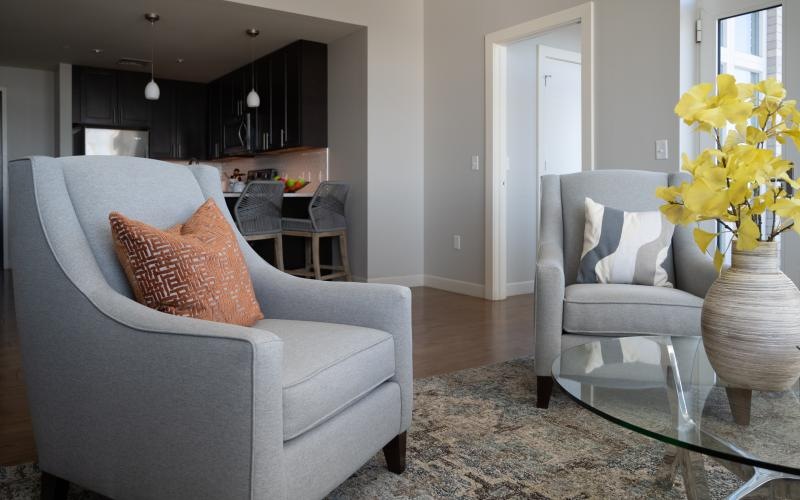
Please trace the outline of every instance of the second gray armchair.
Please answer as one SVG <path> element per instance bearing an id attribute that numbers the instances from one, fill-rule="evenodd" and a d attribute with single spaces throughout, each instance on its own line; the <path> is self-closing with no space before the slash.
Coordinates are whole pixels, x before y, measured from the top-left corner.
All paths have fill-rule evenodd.
<path id="1" fill-rule="evenodd" d="M 690 228 L 676 227 L 671 247 L 665 266 L 675 288 L 617 284 L 577 284 L 576 280 L 582 251 L 585 220 L 585 197 L 607 206 L 628 211 L 655 211 L 663 202 L 654 195 L 658 186 L 676 185 L 687 178 L 683 175 L 629 170 L 599 170 L 561 176 L 543 176 L 541 190 L 540 235 L 535 282 L 535 369 L 537 377 L 537 404 L 541 409 L 548 406 L 553 384 L 551 373 L 552 363 L 563 349 L 606 337 L 657 334 L 691 336 L 700 335 L 700 316 L 704 296 L 717 275 L 712 262 L 695 247 Z"/>

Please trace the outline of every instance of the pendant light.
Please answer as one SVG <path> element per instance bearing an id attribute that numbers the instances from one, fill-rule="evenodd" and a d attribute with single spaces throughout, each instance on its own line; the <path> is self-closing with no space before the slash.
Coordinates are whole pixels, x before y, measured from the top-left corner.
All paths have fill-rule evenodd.
<path id="1" fill-rule="evenodd" d="M 255 89 L 254 63 L 253 46 L 254 40 L 259 34 L 259 29 L 251 28 L 245 31 L 250 38 L 251 66 L 251 89 L 246 98 L 247 107 L 252 108 L 256 108 L 260 106 L 260 98 Z"/>
<path id="2" fill-rule="evenodd" d="M 154 48 L 155 42 L 154 27 L 155 23 L 161 18 L 157 13 L 145 13 L 145 19 L 150 23 L 152 28 L 151 47 L 151 80 L 147 84 L 144 90 L 145 98 L 152 101 L 158 100 L 160 96 L 160 90 L 158 85 L 154 80 Z"/>

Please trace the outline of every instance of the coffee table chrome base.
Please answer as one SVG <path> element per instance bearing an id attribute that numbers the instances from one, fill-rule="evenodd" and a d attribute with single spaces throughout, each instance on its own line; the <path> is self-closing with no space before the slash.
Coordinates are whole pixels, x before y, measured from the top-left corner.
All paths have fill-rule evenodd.
<path id="1" fill-rule="evenodd" d="M 800 476 L 776 472 L 719 459 L 715 459 L 721 464 L 745 482 L 736 490 L 727 497 L 728 500 L 751 499 L 773 499 L 800 498 Z M 669 489 L 673 486 L 676 475 L 680 470 L 688 500 L 701 500 L 710 498 L 710 494 L 704 468 L 702 455 L 674 446 L 668 446 L 664 460 L 657 474 L 657 483 L 660 488 Z"/>

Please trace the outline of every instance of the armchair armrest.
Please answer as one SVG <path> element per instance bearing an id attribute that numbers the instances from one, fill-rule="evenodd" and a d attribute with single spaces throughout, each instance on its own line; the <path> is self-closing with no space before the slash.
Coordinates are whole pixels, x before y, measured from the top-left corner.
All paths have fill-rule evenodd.
<path id="1" fill-rule="evenodd" d="M 551 376 L 551 368 L 553 360 L 561 353 L 561 337 L 563 329 L 563 303 L 565 291 L 565 278 L 563 258 L 563 252 L 560 245 L 550 242 L 544 242 L 540 245 L 539 256 L 536 268 L 534 316 L 535 328 L 535 368 L 537 376 Z"/>
<path id="2" fill-rule="evenodd" d="M 537 376 L 551 376 L 552 361 L 560 354 L 563 319 L 563 304 L 565 289 L 565 278 L 563 248 L 563 222 L 560 178 L 555 175 L 542 176 L 541 193 L 542 191 L 540 215 L 541 219 L 540 240 L 536 265 L 534 319 L 535 325 L 535 369 Z"/>
<path id="3" fill-rule="evenodd" d="M 708 290 L 719 275 L 710 256 L 701 252 L 694 243 L 691 234 L 692 229 L 685 227 L 676 227 L 673 238 L 674 248 L 674 263 L 676 278 L 676 287 L 699 297 L 704 298 Z M 704 228 L 710 231 L 714 231 L 713 224 Z"/>
<path id="4" fill-rule="evenodd" d="M 70 322 L 53 322 L 46 312 L 36 315 L 33 297 L 23 297 L 20 318 L 24 331 L 48 332 L 23 338 L 23 350 L 42 469 L 116 498 L 134 492 L 141 496 L 250 498 L 251 491 L 266 492 L 266 497 L 282 498 L 284 490 L 282 396 L 282 341 L 272 334 L 243 327 L 168 315 L 149 309 L 103 286 L 84 295 L 71 291 L 69 303 Z"/>
<path id="5" fill-rule="evenodd" d="M 261 260 L 250 260 L 249 267 L 255 291 L 265 317 L 335 323 L 366 327 L 385 331 L 393 336 L 395 349 L 395 373 L 393 380 L 400 384 L 402 400 L 402 413 L 400 433 L 409 428 L 413 403 L 412 382 L 413 375 L 412 356 L 411 300 L 411 293 L 408 288 L 394 285 L 323 281 L 303 279 L 279 272 Z"/>

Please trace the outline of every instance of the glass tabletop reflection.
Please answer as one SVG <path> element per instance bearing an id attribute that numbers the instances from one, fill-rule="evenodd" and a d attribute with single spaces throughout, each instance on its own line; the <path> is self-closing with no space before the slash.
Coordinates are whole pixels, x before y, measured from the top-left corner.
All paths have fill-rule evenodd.
<path id="1" fill-rule="evenodd" d="M 707 358 L 701 337 L 685 337 L 653 336 L 617 338 L 592 342 L 565 350 L 553 363 L 553 375 L 557 383 L 580 404 L 601 416 L 622 426 L 672 445 L 726 460 L 783 473 L 800 475 L 800 390 L 797 383 L 787 392 L 761 392 L 727 387 L 716 375 Z"/>

